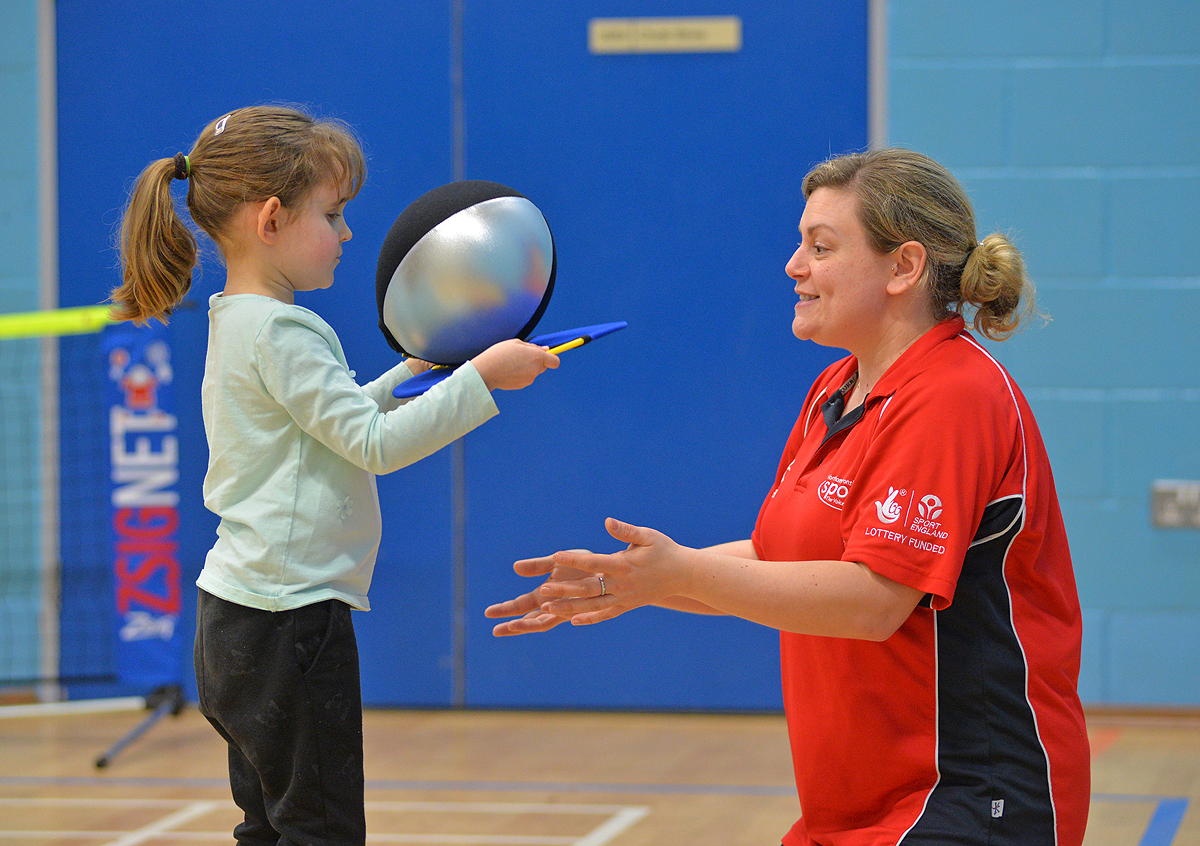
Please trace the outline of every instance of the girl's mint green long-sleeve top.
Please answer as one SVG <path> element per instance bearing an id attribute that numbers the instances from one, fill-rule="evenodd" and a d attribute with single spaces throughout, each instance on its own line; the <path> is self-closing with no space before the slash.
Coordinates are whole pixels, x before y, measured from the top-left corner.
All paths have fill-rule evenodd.
<path id="1" fill-rule="evenodd" d="M 197 582 L 201 589 L 231 602 L 275 612 L 333 598 L 364 610 L 383 529 L 375 476 L 407 466 L 446 446 L 499 412 L 480 375 L 469 362 L 420 397 L 405 402 L 392 398 L 392 388 L 413 374 L 403 362 L 363 387 L 355 381 L 334 330 L 312 310 L 258 295 L 215 295 L 210 300 L 208 349 L 202 388 L 203 419 L 209 447 L 209 462 L 203 488 L 205 505 L 220 518 L 216 539 Z"/>

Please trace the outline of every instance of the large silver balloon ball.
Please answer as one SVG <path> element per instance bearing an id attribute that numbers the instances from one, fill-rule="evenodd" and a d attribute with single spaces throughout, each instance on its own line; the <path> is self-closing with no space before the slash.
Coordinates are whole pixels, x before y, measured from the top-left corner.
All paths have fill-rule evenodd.
<path id="1" fill-rule="evenodd" d="M 394 350 L 435 364 L 458 365 L 500 341 L 528 337 L 541 317 L 552 295 L 556 266 L 554 240 L 545 217 L 529 199 L 505 185 L 481 180 L 464 180 L 443 185 L 419 197 L 399 215 L 385 239 L 379 257 L 376 284 L 381 329 Z"/>

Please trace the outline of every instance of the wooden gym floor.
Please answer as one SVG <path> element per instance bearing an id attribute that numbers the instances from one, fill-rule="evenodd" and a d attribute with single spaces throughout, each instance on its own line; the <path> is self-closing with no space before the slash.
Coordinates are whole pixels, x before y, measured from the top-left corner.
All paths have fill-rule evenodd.
<path id="1" fill-rule="evenodd" d="M 797 814 L 783 718 L 775 716 L 579 713 L 370 711 L 365 720 L 369 844 L 453 844 L 463 846 L 775 846 Z M 193 708 L 157 722 L 100 770 L 94 761 L 144 719 L 145 711 L 0 717 L 0 846 L 163 846 L 167 844 L 229 844 L 239 814 L 229 798 L 222 742 Z M 1094 781 L 1087 846 L 1200 846 L 1200 715 L 1089 713 Z"/>

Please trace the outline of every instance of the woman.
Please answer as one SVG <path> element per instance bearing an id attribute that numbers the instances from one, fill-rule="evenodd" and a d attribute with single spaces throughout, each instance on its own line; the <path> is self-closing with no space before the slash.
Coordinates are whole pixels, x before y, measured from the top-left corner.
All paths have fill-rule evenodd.
<path id="1" fill-rule="evenodd" d="M 544 631 L 563 621 L 590 625 L 650 603 L 683 611 L 734 615 L 780 629 L 783 689 L 802 817 L 784 838 L 786 846 L 908 844 L 1081 844 L 1089 802 L 1089 750 L 1077 687 L 1081 633 L 1080 612 L 1068 546 L 1046 453 L 1028 404 L 1009 375 L 965 329 L 964 312 L 978 332 L 998 341 L 1016 329 L 1033 296 L 1020 254 L 1000 233 L 977 242 L 973 210 L 959 183 L 940 164 L 912 151 L 888 149 L 830 159 L 806 175 L 800 245 L 786 266 L 798 296 L 791 329 L 798 338 L 846 349 L 851 355 L 825 369 L 808 394 L 750 538 L 703 550 L 682 547 L 657 531 L 608 520 L 608 531 L 629 548 L 610 556 L 572 550 L 516 563 L 522 576 L 550 575 L 540 589 L 487 610 L 490 617 L 525 615 L 495 627 L 497 636 Z"/>

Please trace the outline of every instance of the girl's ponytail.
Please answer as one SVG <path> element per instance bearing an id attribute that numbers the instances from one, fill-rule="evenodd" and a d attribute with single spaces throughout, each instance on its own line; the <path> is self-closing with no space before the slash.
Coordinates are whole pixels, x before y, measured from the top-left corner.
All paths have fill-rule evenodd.
<path id="1" fill-rule="evenodd" d="M 110 300 L 115 304 L 115 317 L 143 325 L 154 317 L 164 322 L 189 290 L 198 255 L 197 240 L 178 214 L 170 190 L 170 182 L 179 175 L 187 179 L 188 172 L 180 173 L 176 163 L 182 156 L 175 159 L 160 159 L 148 165 L 138 178 L 125 211 L 120 232 L 120 259 L 123 283 L 111 292 Z"/>

